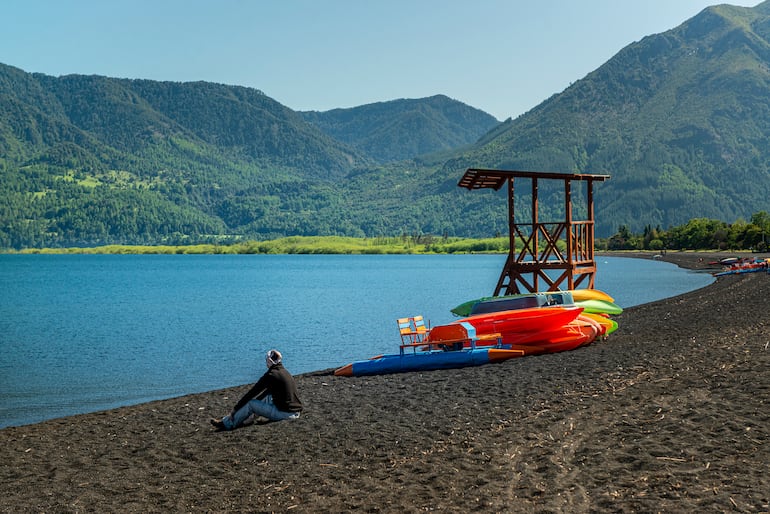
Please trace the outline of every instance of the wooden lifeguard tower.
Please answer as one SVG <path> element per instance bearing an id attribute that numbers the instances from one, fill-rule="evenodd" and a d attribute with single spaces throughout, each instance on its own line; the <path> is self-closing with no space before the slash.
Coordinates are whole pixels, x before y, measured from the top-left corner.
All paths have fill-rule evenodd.
<path id="1" fill-rule="evenodd" d="M 594 258 L 594 228 L 593 183 L 610 179 L 609 175 L 573 174 L 540 172 L 482 169 L 469 168 L 457 184 L 470 190 L 486 188 L 498 190 L 507 184 L 509 235 L 509 254 L 495 290 L 494 296 L 560 290 L 560 285 L 566 282 L 568 291 L 580 287 L 593 288 L 596 265 Z M 543 222 L 539 218 L 538 205 L 538 185 L 541 180 L 561 180 L 564 186 L 564 220 Z M 531 179 L 531 218 L 528 223 L 516 223 L 514 211 L 514 179 Z M 586 202 L 587 220 L 574 220 L 572 199 L 572 182 L 587 183 Z M 562 254 L 556 243 L 564 240 L 566 248 Z M 517 241 L 521 241 L 521 249 L 517 250 Z M 557 277 L 548 276 L 548 270 Z M 541 280 L 546 286 L 541 288 Z"/>

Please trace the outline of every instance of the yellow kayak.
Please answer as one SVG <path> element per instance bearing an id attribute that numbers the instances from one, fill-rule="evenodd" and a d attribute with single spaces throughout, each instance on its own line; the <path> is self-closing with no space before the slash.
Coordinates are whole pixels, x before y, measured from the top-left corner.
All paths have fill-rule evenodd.
<path id="1" fill-rule="evenodd" d="M 575 290 L 568 290 L 572 295 L 574 301 L 576 302 L 588 300 L 600 300 L 609 302 L 614 304 L 614 298 L 602 291 L 594 289 L 579 289 Z"/>
<path id="2" fill-rule="evenodd" d="M 581 316 L 591 319 L 602 326 L 603 330 L 601 335 L 608 335 L 614 332 L 618 327 L 618 323 L 606 316 L 598 313 L 589 313 L 584 311 Z"/>

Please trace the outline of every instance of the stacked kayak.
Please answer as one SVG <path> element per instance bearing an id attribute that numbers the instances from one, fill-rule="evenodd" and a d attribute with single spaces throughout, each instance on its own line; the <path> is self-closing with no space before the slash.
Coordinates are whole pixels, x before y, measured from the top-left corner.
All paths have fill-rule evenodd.
<path id="1" fill-rule="evenodd" d="M 366 360 L 353 362 L 336 370 L 335 376 L 357 376 L 478 366 L 524 356 L 567 351 L 589 344 L 599 337 L 608 335 L 617 329 L 617 323 L 610 317 L 623 312 L 611 297 L 597 289 L 574 290 L 480 298 L 466 302 L 452 309 L 453 313 L 464 317 L 453 322 L 431 328 L 423 338 L 401 345 L 399 354 L 382 355 Z"/>
<path id="2" fill-rule="evenodd" d="M 506 310 L 514 310 L 537 307 L 560 305 L 574 305 L 574 297 L 571 291 L 558 291 L 552 292 L 524 294 L 495 297 L 486 297 L 468 301 L 450 310 L 452 313 L 458 316 L 465 317 L 476 314 L 481 314 L 487 312 L 494 312 Z"/>
<path id="3" fill-rule="evenodd" d="M 592 320 L 600 326 L 600 331 L 601 335 L 608 335 L 615 331 L 618 327 L 618 322 L 610 318 L 609 314 L 585 312 L 585 311 L 581 314 L 581 318 L 588 319 Z"/>
<path id="4" fill-rule="evenodd" d="M 495 340 L 485 339 L 475 342 L 476 346 L 495 345 L 504 348 L 522 350 L 525 356 L 571 350 L 591 342 L 606 332 L 600 323 L 591 318 L 582 315 L 583 308 L 561 306 L 559 307 L 546 307 L 516 311 L 504 311 L 467 317 L 449 324 L 433 327 L 428 336 L 430 341 L 439 344 L 446 340 L 468 339 L 462 328 L 472 326 L 477 334 L 497 333 L 501 336 Z M 466 348 L 470 345 L 466 343 L 462 346 Z"/>
<path id="5" fill-rule="evenodd" d="M 712 274 L 716 277 L 734 274 L 739 274 L 765 271 L 769 269 L 770 259 L 752 258 L 745 258 L 741 259 L 735 258 L 725 259 L 719 262 L 723 265 L 723 270 Z"/>
<path id="6" fill-rule="evenodd" d="M 479 334 L 492 331 L 501 333 L 500 343 L 504 348 L 521 349 L 528 355 L 566 351 L 592 342 L 598 337 L 606 336 L 617 330 L 619 324 L 610 317 L 622 313 L 622 308 L 615 304 L 613 298 L 604 292 L 594 289 L 578 289 L 567 291 L 559 291 L 480 298 L 466 302 L 454 308 L 451 312 L 465 317 L 455 323 L 471 323 Z M 452 332 L 452 324 L 434 327 L 428 336 L 435 341 L 442 338 L 445 331 Z M 527 325 L 516 321 L 526 319 L 532 315 L 531 323 Z"/>
<path id="7" fill-rule="evenodd" d="M 523 304 L 523 302 L 536 302 L 540 307 L 563 306 L 575 306 L 584 309 L 580 317 L 590 319 L 602 325 L 601 335 L 608 335 L 617 329 L 617 323 L 609 317 L 622 313 L 622 308 L 616 304 L 611 296 L 599 290 L 593 289 L 576 289 L 576 290 L 526 294 L 481 298 L 463 303 L 450 311 L 458 316 L 470 316 L 484 312 L 492 312 L 502 310 L 516 302 Z"/>

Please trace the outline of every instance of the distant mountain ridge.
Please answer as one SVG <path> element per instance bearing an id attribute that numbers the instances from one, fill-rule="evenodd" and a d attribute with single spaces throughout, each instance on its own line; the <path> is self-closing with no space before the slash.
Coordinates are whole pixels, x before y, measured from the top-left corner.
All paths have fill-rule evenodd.
<path id="1" fill-rule="evenodd" d="M 260 239 L 291 235 L 335 235 L 368 236 L 415 234 L 486 236 L 507 232 L 506 203 L 500 192 L 458 190 L 457 181 L 467 167 L 609 174 L 612 178 L 595 189 L 597 236 L 609 236 L 622 224 L 637 232 L 646 226 L 670 227 L 700 216 L 730 221 L 767 209 L 770 187 L 770 0 L 751 8 L 720 5 L 706 9 L 678 27 L 626 46 L 605 64 L 518 118 L 500 123 L 488 114 L 441 95 L 415 100 L 396 100 L 321 113 L 293 111 L 255 89 L 200 82 L 180 83 L 75 75 L 51 77 L 0 64 L 0 247 L 215 241 L 246 237 Z M 542 219 L 559 216 L 562 192 L 541 190 Z"/>
<path id="2" fill-rule="evenodd" d="M 323 112 L 310 111 L 301 113 L 304 118 L 332 137 L 362 151 L 381 163 L 407 160 L 415 157 L 440 151 L 455 150 L 474 143 L 484 134 L 500 123 L 496 118 L 484 112 L 442 95 L 419 99 L 404 99 L 375 103 L 347 109 L 335 109 Z"/>

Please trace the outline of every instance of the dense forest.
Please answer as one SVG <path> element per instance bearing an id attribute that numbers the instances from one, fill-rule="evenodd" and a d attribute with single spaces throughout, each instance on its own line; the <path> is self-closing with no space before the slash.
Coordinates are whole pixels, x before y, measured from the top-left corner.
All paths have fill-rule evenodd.
<path id="1" fill-rule="evenodd" d="M 51 77 L 0 64 L 0 248 L 87 246 L 110 244 L 187 244 L 269 240 L 290 236 L 394 237 L 402 234 L 484 239 L 508 232 L 507 205 L 504 191 L 464 191 L 456 186 L 467 167 L 602 174 L 612 177 L 594 190 L 596 233 L 622 246 L 637 242 L 636 232 L 644 244 L 677 244 L 674 227 L 687 226 L 694 220 L 716 220 L 733 227 L 767 210 L 770 196 L 770 0 L 751 8 L 722 5 L 708 8 L 680 26 L 628 45 L 602 66 L 523 115 L 501 123 L 481 111 L 441 95 L 415 100 L 398 100 L 325 112 L 296 112 L 255 89 L 202 82 L 182 83 L 74 75 Z M 541 220 L 564 218 L 563 190 L 540 185 Z M 758 244 L 751 230 L 743 234 L 716 235 L 723 244 Z M 517 184 L 516 217 L 527 217 L 527 184 Z M 579 205 L 585 194 L 576 190 L 574 198 Z"/>

